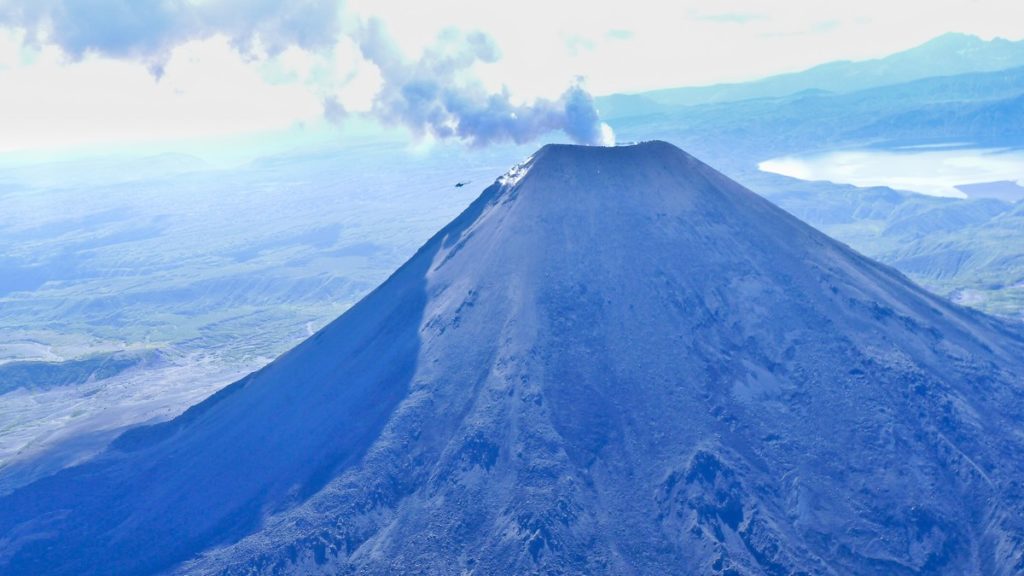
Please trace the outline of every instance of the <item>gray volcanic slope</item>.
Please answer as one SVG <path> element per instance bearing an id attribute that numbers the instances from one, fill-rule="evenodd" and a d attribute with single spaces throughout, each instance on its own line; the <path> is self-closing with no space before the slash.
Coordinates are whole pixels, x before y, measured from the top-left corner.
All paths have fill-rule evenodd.
<path id="1" fill-rule="evenodd" d="M 27 486 L 0 501 L 0 572 L 7 574 L 731 574 L 1020 574 L 1024 569 L 1024 337 L 1018 328 L 936 298 L 893 271 L 838 244 L 668 143 L 654 142 L 619 148 L 546 146 L 487 190 L 386 282 L 336 321 L 274 362 L 165 424 L 131 430 L 95 460 Z"/>

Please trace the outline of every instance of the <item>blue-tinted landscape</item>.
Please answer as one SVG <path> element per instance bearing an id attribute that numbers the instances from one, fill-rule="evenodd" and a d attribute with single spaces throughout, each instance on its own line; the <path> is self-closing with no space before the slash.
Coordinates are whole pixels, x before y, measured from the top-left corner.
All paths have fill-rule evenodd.
<path id="1" fill-rule="evenodd" d="M 0 90 L 8 87 L 0 151 L 0 574 L 1018 574 L 1024 571 L 1024 216 L 1024 39 L 993 32 L 1006 6 L 944 7 L 907 42 L 884 19 L 812 13 L 795 34 L 797 15 L 761 11 L 710 13 L 697 2 L 678 8 L 639 7 L 635 30 L 596 9 L 593 35 L 570 24 L 539 24 L 534 50 L 555 43 L 567 53 L 544 64 L 482 13 L 445 4 L 434 13 L 324 1 L 252 4 L 212 0 L 168 3 L 0 3 Z M 672 71 L 640 73 L 665 56 L 619 65 L 645 47 L 673 43 L 672 17 L 713 40 L 703 67 L 679 40 L 678 65 L 704 81 L 688 83 Z M 847 42 L 843 26 L 873 26 L 889 49 L 866 55 Z M 81 77 L 109 79 L 109 89 L 81 86 L 82 109 L 45 110 Z M 533 97 L 524 79 L 558 77 Z M 758 61 L 758 49 L 787 60 L 785 66 Z M 725 54 L 728 45 L 749 55 L 742 66 Z"/>

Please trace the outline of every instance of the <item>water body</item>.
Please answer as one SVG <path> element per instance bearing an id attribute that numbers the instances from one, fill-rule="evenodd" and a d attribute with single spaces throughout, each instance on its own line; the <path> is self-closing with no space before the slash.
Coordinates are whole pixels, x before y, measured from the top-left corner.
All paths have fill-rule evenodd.
<path id="1" fill-rule="evenodd" d="M 947 146 L 912 147 L 889 150 L 863 149 L 835 151 L 801 156 L 788 156 L 771 159 L 760 163 L 759 170 L 809 181 L 827 181 L 864 187 L 883 186 L 934 196 L 962 198 L 971 197 L 994 197 L 1011 201 L 1024 199 L 1024 150 L 970 148 L 951 145 Z"/>

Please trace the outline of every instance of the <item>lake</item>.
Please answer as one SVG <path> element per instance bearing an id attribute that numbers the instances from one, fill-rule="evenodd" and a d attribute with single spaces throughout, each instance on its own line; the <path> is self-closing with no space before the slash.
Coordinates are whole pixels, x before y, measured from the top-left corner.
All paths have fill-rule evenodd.
<path id="1" fill-rule="evenodd" d="M 865 149 L 835 151 L 801 156 L 784 156 L 759 163 L 759 170 L 808 181 L 826 181 L 863 187 L 884 186 L 934 196 L 962 198 L 971 197 L 988 197 L 1014 201 L 1024 198 L 1024 150 L 974 148 L 947 145 L 912 147 L 887 150 Z"/>

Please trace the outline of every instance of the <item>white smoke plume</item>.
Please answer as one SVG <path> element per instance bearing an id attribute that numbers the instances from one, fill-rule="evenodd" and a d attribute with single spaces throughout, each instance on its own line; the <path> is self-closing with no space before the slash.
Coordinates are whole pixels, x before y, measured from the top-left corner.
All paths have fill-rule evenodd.
<path id="1" fill-rule="evenodd" d="M 382 82 L 371 112 L 385 123 L 404 125 L 415 135 L 444 139 L 457 138 L 477 147 L 499 142 L 525 143 L 552 131 L 560 130 L 579 144 L 612 144 L 611 128 L 602 123 L 592 97 L 578 79 L 557 100 L 540 99 L 528 104 L 515 104 L 507 88 L 491 93 L 470 72 L 476 62 L 492 63 L 501 57 L 493 40 L 484 33 L 447 30 L 417 59 L 405 59 L 379 20 L 349 20 L 338 0 L 201 0 L 35 0 L 26 3 L 0 0 L 0 25 L 25 29 L 28 42 L 56 44 L 73 59 L 92 53 L 142 61 L 158 76 L 172 49 L 181 43 L 223 34 L 244 54 L 258 47 L 272 56 L 294 45 L 312 51 L 330 49 L 344 33 L 360 47 L 363 57 L 379 69 Z M 343 120 L 346 112 L 335 98 L 325 97 L 324 116 L 333 121 Z"/>
<path id="2" fill-rule="evenodd" d="M 405 125 L 419 135 L 428 134 L 438 138 L 460 138 L 478 146 L 503 141 L 525 143 L 553 130 L 561 130 L 576 142 L 586 144 L 608 144 L 611 137 L 609 128 L 601 122 L 592 97 L 578 81 L 567 89 L 557 100 L 539 99 L 528 105 L 513 104 L 508 90 L 490 94 L 477 79 L 465 77 L 468 70 L 477 62 L 492 63 L 500 58 L 499 50 L 490 37 L 480 32 L 467 33 L 447 29 L 416 61 L 405 61 L 379 21 L 370 19 L 354 34 L 363 55 L 380 69 L 384 85 L 374 103 L 374 112 L 385 121 Z"/>

